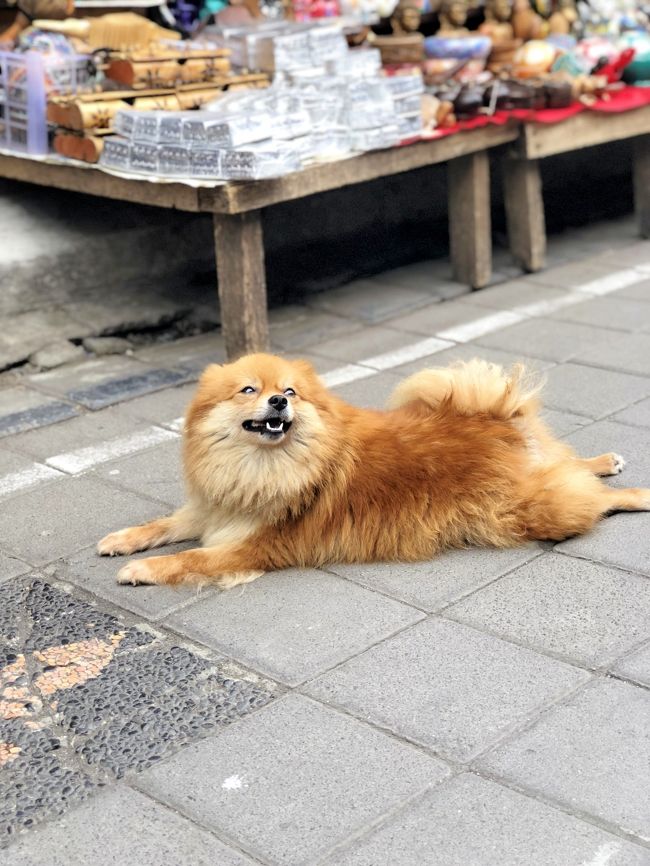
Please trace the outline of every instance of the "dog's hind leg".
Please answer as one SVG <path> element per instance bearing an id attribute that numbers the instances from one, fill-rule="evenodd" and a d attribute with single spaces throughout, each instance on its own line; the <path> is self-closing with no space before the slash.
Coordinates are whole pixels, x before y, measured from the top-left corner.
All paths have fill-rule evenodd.
<path id="1" fill-rule="evenodd" d="M 186 505 L 170 516 L 157 519 L 146 524 L 120 530 L 107 535 L 98 543 L 97 550 L 100 555 L 124 555 L 174 542 L 198 538 L 203 530 L 196 516 L 196 510 L 190 505 Z"/>
<path id="2" fill-rule="evenodd" d="M 622 456 L 614 452 L 610 452 L 591 458 L 578 458 L 578 462 L 596 476 L 610 476 L 620 474 L 627 463 Z"/>
<path id="3" fill-rule="evenodd" d="M 620 489 L 606 488 L 603 494 L 603 500 L 605 507 L 603 513 L 612 513 L 622 511 L 650 511 L 650 489 L 646 488 L 624 488 Z"/>

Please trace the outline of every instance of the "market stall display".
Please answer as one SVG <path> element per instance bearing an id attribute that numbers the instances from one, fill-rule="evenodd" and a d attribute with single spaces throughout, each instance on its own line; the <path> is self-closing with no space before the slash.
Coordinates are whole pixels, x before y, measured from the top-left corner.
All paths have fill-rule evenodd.
<path id="1" fill-rule="evenodd" d="M 63 34 L 27 29 L 13 53 L 28 68 L 27 58 L 39 55 L 43 100 L 11 66 L 0 99 L 0 150 L 16 151 L 16 141 L 5 132 L 18 117 L 28 131 L 48 124 L 57 157 L 25 167 L 23 159 L 0 154 L 0 175 L 134 201 L 212 213 L 224 330 L 229 354 L 264 348 L 268 343 L 261 210 L 286 201 L 447 161 L 450 245 L 454 277 L 477 289 L 489 283 L 491 272 L 489 149 L 510 143 L 504 175 L 507 214 L 514 257 L 529 271 L 543 265 L 545 234 L 538 159 L 551 154 L 620 138 L 635 138 L 636 204 L 641 231 L 650 234 L 650 86 L 650 43 L 647 12 L 622 0 L 591 0 L 590 5 L 560 0 L 548 11 L 523 0 L 489 0 L 483 11 L 469 7 L 465 0 L 443 0 L 437 6 L 437 31 L 414 0 L 402 0 L 381 12 L 386 21 L 376 24 L 380 3 L 325 0 L 296 4 L 270 0 L 251 9 L 238 3 L 229 19 L 217 11 L 215 25 L 193 27 L 190 6 L 184 11 L 193 39 L 180 41 L 144 18 L 141 28 L 133 16 L 116 29 L 84 24 L 63 48 L 52 41 Z M 67 51 L 82 62 L 87 79 L 63 87 L 45 67 L 56 66 Z M 326 17 L 345 8 L 356 10 L 354 20 Z M 97 168 L 80 168 L 81 161 L 97 162 Z"/>

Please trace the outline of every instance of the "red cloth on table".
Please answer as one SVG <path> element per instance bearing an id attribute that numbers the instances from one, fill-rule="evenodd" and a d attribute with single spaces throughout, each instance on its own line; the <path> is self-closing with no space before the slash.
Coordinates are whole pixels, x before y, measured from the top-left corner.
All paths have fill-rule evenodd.
<path id="1" fill-rule="evenodd" d="M 589 106 L 577 101 L 566 108 L 536 110 L 528 109 L 518 109 L 510 111 L 498 111 L 491 115 L 480 115 L 472 119 L 460 121 L 451 128 L 439 128 L 425 135 L 425 139 L 433 139 L 486 126 L 490 124 L 502 125 L 513 119 L 529 122 L 552 124 L 559 123 L 583 111 L 593 111 L 609 114 L 626 112 L 650 105 L 650 87 L 625 86 L 619 90 L 612 90 L 605 99 L 599 99 Z"/>

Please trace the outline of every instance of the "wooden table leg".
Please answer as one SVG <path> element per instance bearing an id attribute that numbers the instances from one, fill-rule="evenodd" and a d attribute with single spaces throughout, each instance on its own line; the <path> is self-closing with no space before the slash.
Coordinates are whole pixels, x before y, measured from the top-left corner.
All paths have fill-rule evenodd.
<path id="1" fill-rule="evenodd" d="M 452 267 L 454 279 L 475 288 L 481 288 L 487 285 L 491 278 L 492 264 L 489 157 L 487 151 L 480 151 L 450 161 L 448 165 L 448 197 L 449 227 Z"/>
<path id="2" fill-rule="evenodd" d="M 528 272 L 535 272 L 545 267 L 546 239 L 545 217 L 539 161 L 506 156 L 502 162 L 505 206 L 510 247 L 513 257 L 518 265 Z"/>
<path id="3" fill-rule="evenodd" d="M 231 359 L 252 352 L 269 350 L 269 337 L 263 235 L 260 210 L 235 215 L 213 214 L 219 297 L 221 310 L 222 324 L 227 355 Z"/>
<path id="4" fill-rule="evenodd" d="M 635 210 L 639 232 L 642 237 L 650 239 L 650 135 L 645 135 L 634 140 L 634 156 L 633 169 Z"/>

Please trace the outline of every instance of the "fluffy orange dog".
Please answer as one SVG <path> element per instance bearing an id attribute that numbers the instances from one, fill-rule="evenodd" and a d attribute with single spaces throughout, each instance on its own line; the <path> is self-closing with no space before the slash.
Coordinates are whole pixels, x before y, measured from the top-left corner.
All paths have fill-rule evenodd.
<path id="1" fill-rule="evenodd" d="M 308 363 L 259 354 L 205 370 L 186 418 L 184 454 L 188 493 L 188 503 L 170 517 L 110 534 L 98 544 L 99 554 L 127 554 L 172 542 L 200 538 L 203 548 L 130 562 L 117 574 L 120 583 L 163 584 L 211 580 L 226 588 L 252 580 L 267 570 L 341 562 L 426 560 L 445 548 L 473 545 L 512 547 L 533 539 L 562 539 L 588 530 L 609 511 L 650 509 L 650 489 L 609 489 L 595 476 L 618 474 L 625 462 L 614 453 L 581 460 L 567 445 L 557 442 L 538 418 L 537 388 L 527 388 L 518 367 L 508 376 L 497 366 L 476 360 L 447 369 L 427 369 L 399 383 L 387 412 L 355 408 L 328 392 Z"/>

